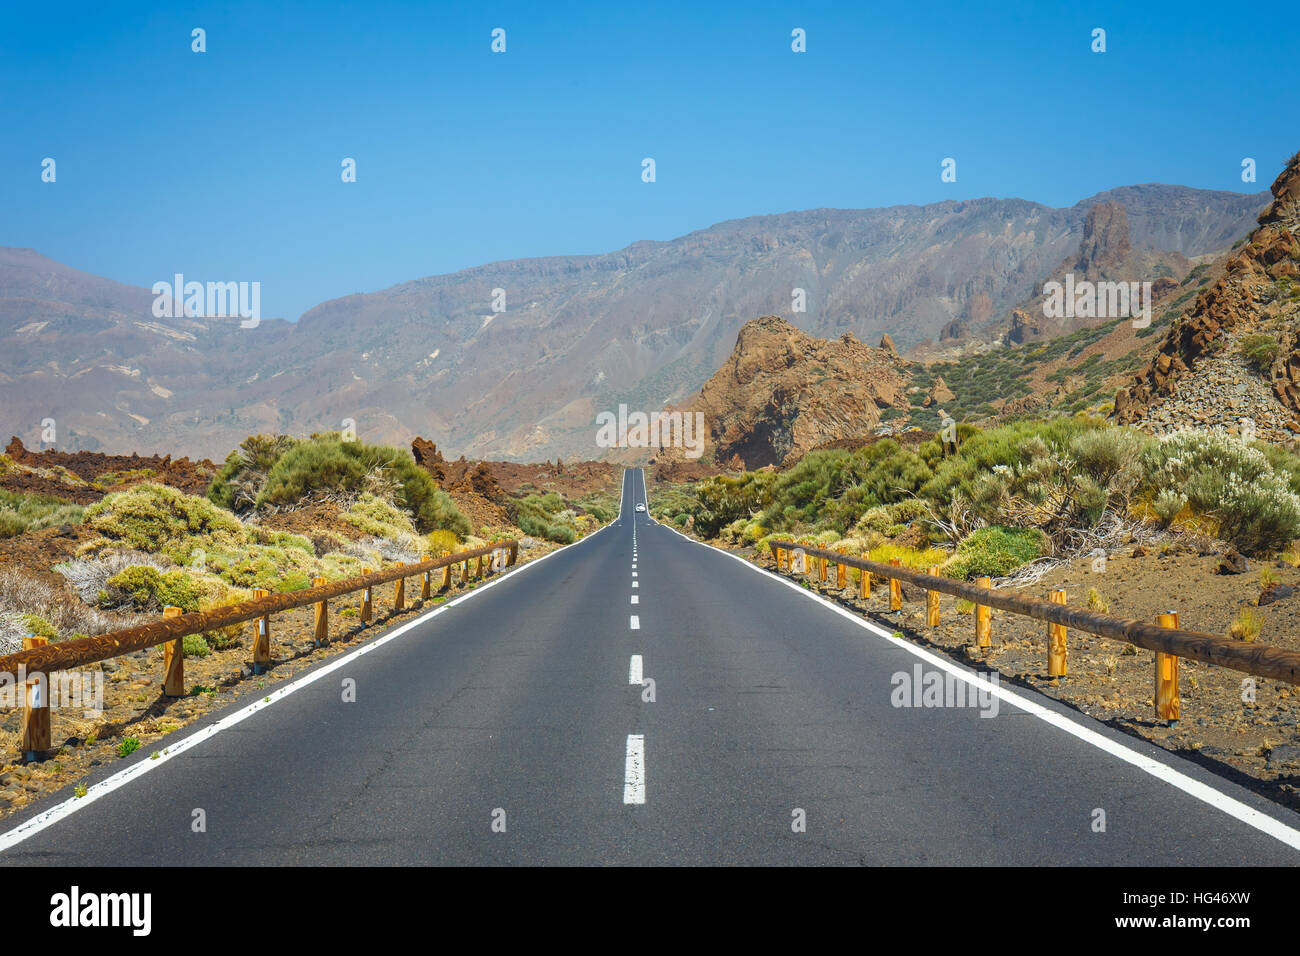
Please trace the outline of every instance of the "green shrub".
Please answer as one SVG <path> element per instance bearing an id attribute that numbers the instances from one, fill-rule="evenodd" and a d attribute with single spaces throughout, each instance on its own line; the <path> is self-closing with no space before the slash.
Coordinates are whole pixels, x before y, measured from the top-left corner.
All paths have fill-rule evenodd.
<path id="1" fill-rule="evenodd" d="M 1267 373 L 1271 367 L 1281 347 L 1279 341 L 1273 336 L 1265 334 L 1251 334 L 1243 337 L 1239 343 L 1242 355 L 1248 363 L 1262 373 Z"/>
<path id="2" fill-rule="evenodd" d="M 216 548 L 237 546 L 244 541 L 244 530 L 238 519 L 206 499 L 186 494 L 172 487 L 149 483 L 143 483 L 109 495 L 85 510 L 85 521 L 107 540 L 147 553 L 164 553 L 179 563 L 186 563 L 195 549 L 211 550 Z"/>
<path id="3" fill-rule="evenodd" d="M 56 628 L 43 618 L 36 614 L 28 613 L 20 615 L 21 621 L 32 635 L 45 638 L 50 641 L 59 641 L 60 636 Z"/>
<path id="4" fill-rule="evenodd" d="M 184 657 L 199 658 L 207 657 L 210 653 L 211 649 L 206 639 L 200 634 L 186 635 L 182 640 Z"/>
<path id="5" fill-rule="evenodd" d="M 578 536 L 572 512 L 566 510 L 563 498 L 556 493 L 551 492 L 541 495 L 531 494 L 512 502 L 513 521 L 525 534 L 564 544 L 572 543 Z"/>
<path id="6" fill-rule="evenodd" d="M 85 511 L 81 506 L 53 496 L 14 492 L 0 488 L 0 539 L 12 537 L 25 532 L 68 524 L 81 524 Z"/>
<path id="7" fill-rule="evenodd" d="M 413 534 L 415 529 L 410 516 L 381 498 L 369 493 L 364 493 L 339 517 L 345 522 L 372 536 L 387 539 L 395 539 L 403 535 Z"/>
<path id="8" fill-rule="evenodd" d="M 128 605 L 138 610 L 158 611 L 167 606 L 180 607 L 185 613 L 200 610 L 200 596 L 191 581 L 188 573 L 180 570 L 162 571 L 151 566 L 138 565 L 127 568 L 107 580 L 105 590 L 102 594 L 101 604 L 112 607 Z"/>
<path id="9" fill-rule="evenodd" d="M 961 541 L 945 569 L 953 578 L 966 579 L 984 576 L 995 577 L 1006 575 L 1043 554 L 1043 535 L 1035 529 L 990 526 L 978 529 Z"/>
<path id="10" fill-rule="evenodd" d="M 229 455 L 208 491 L 208 498 L 221 507 L 237 512 L 242 512 L 254 507 L 263 488 L 268 474 L 283 454 L 296 444 L 296 440 L 286 435 L 266 436 L 261 434 L 247 437 L 237 450 Z"/>
<path id="11" fill-rule="evenodd" d="M 356 492 L 372 490 L 371 486 L 390 488 L 394 503 L 410 513 L 422 534 L 440 528 L 450 530 L 463 537 L 472 533 L 469 522 L 446 493 L 439 489 L 427 472 L 417 466 L 410 453 L 404 450 L 343 440 L 333 434 L 295 443 L 275 461 L 257 498 L 257 504 L 295 504 L 317 491 Z"/>
<path id="12" fill-rule="evenodd" d="M 1300 498 L 1292 489 L 1292 473 L 1275 474 L 1269 459 L 1260 449 L 1237 439 L 1205 432 L 1182 430 L 1153 442 L 1142 456 L 1148 482 L 1157 496 L 1169 490 L 1183 495 L 1194 512 L 1212 516 L 1219 522 L 1219 535 L 1244 553 L 1268 553 L 1282 549 L 1300 534 Z"/>

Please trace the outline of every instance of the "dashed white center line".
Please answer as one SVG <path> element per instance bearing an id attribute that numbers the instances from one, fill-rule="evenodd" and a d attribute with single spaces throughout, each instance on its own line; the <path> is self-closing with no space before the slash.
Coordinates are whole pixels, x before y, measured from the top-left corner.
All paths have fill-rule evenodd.
<path id="1" fill-rule="evenodd" d="M 646 803 L 645 790 L 645 759 L 643 735 L 628 735 L 626 747 L 624 804 L 642 804 Z"/>
<path id="2" fill-rule="evenodd" d="M 635 579 L 638 576 L 636 571 L 633 571 L 632 573 L 632 577 Z"/>
<path id="3" fill-rule="evenodd" d="M 629 676 L 628 683 L 634 685 L 639 685 L 643 684 L 643 659 L 641 654 L 633 654 L 630 659 Z"/>
<path id="4" fill-rule="evenodd" d="M 638 588 L 639 586 L 639 582 L 635 580 L 634 579 L 631 583 L 633 588 Z"/>
<path id="5" fill-rule="evenodd" d="M 631 604 L 639 604 L 639 595 L 632 595 L 630 599 Z"/>
<path id="6" fill-rule="evenodd" d="M 640 627 L 639 617 L 636 615 L 630 615 L 630 629 L 635 630 L 639 629 Z"/>

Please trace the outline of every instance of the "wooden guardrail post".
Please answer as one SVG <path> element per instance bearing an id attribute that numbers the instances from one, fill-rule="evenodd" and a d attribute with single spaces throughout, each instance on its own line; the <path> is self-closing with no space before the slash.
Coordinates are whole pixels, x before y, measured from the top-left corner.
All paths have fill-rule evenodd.
<path id="1" fill-rule="evenodd" d="M 329 642 L 328 629 L 328 601 L 323 600 L 316 603 L 314 621 L 315 627 L 314 640 L 315 646 L 320 647 L 327 646 Z M 313 577 L 313 587 L 321 586 L 327 583 L 327 579 L 321 576 Z"/>
<path id="2" fill-rule="evenodd" d="M 512 541 L 508 548 L 509 553 L 508 560 L 508 566 L 512 566 L 518 561 L 518 544 L 516 541 Z"/>
<path id="3" fill-rule="evenodd" d="M 452 582 L 452 571 L 453 567 L 452 563 L 448 563 L 445 567 L 445 571 L 443 585 L 443 589 L 450 589 Z M 440 557 L 448 557 L 451 552 L 444 549 Z"/>
<path id="4" fill-rule="evenodd" d="M 431 596 L 431 580 L 432 572 L 426 569 L 423 573 L 422 578 L 420 600 L 424 602 L 429 600 Z M 422 560 L 427 562 L 432 560 L 432 553 L 426 553 L 422 555 Z"/>
<path id="5" fill-rule="evenodd" d="M 976 638 L 976 647 L 986 649 L 991 646 L 991 608 L 987 605 L 976 603 L 975 610 Z M 991 577 L 977 577 L 977 585 L 984 588 L 991 588 Z"/>
<path id="6" fill-rule="evenodd" d="M 484 577 L 484 556 L 480 555 L 477 560 L 476 578 L 481 579 Z"/>
<path id="7" fill-rule="evenodd" d="M 1048 677 L 1067 677 L 1067 629 L 1064 625 L 1049 623 L 1048 628 Z M 1067 596 L 1065 589 L 1054 589 L 1050 595 L 1051 604 L 1066 605 Z"/>
<path id="8" fill-rule="evenodd" d="M 836 581 L 837 589 L 841 590 L 845 588 L 847 584 L 847 566 L 842 562 L 837 562 Z M 844 549 L 839 549 L 839 554 L 845 554 Z"/>
<path id="9" fill-rule="evenodd" d="M 827 580 L 828 566 L 828 560 L 824 556 L 820 556 L 817 558 L 818 562 L 818 578 L 819 582 L 824 582 Z"/>
<path id="10" fill-rule="evenodd" d="M 890 601 L 890 611 L 900 611 L 902 608 L 902 593 L 901 580 L 891 576 L 889 579 Z M 890 560 L 891 566 L 897 567 L 901 566 L 901 559 L 894 558 Z"/>
<path id="11" fill-rule="evenodd" d="M 26 760 L 34 761 L 43 753 L 52 749 L 51 736 L 51 721 L 49 693 L 50 682 L 47 673 L 28 674 L 24 686 L 24 706 L 20 747 Z M 28 634 L 23 640 L 23 649 L 27 650 L 48 645 L 48 638 Z"/>
<path id="12" fill-rule="evenodd" d="M 872 575 L 870 571 L 860 570 L 859 591 L 859 597 L 864 600 L 869 601 L 870 597 Z"/>
<path id="13" fill-rule="evenodd" d="M 789 555 L 787 549 L 777 548 L 775 550 L 776 554 L 777 568 L 779 572 L 787 571 L 789 562 Z"/>
<path id="14" fill-rule="evenodd" d="M 1181 705 L 1178 682 L 1179 658 L 1175 655 L 1156 651 L 1155 656 L 1155 676 L 1154 701 L 1157 718 L 1174 724 L 1180 719 Z M 1178 629 L 1178 614 L 1173 611 L 1157 615 L 1157 622 L 1161 627 Z"/>
<path id="15" fill-rule="evenodd" d="M 184 659 L 183 638 L 179 638 L 164 643 L 164 675 L 163 692 L 166 697 L 181 697 L 185 696 L 183 664 Z M 180 607 L 168 606 L 163 609 L 163 617 L 176 617 L 183 613 Z"/>
<path id="16" fill-rule="evenodd" d="M 405 577 L 398 577 L 395 583 L 394 610 L 399 611 L 403 610 L 405 606 Z M 398 562 L 397 567 L 402 568 L 406 567 L 405 562 Z"/>
<path id="17" fill-rule="evenodd" d="M 939 605 L 939 599 L 940 593 L 936 590 L 927 590 L 927 626 L 933 627 L 938 626 L 940 622 Z M 940 569 L 936 566 L 932 566 L 928 569 L 928 573 L 933 576 L 938 576 Z"/>
<path id="18" fill-rule="evenodd" d="M 255 674 L 263 673 L 270 664 L 270 620 L 268 615 L 256 619 L 254 623 L 253 656 L 253 669 Z M 258 588 L 253 591 L 255 600 L 265 598 L 270 595 L 270 590 Z"/>
<path id="19" fill-rule="evenodd" d="M 359 613 L 359 620 L 363 625 L 367 625 L 371 622 L 373 607 L 372 594 L 372 590 L 370 586 L 366 586 L 363 590 Z M 367 568 L 363 568 L 363 574 L 367 574 L 371 573 L 371 569 Z"/>

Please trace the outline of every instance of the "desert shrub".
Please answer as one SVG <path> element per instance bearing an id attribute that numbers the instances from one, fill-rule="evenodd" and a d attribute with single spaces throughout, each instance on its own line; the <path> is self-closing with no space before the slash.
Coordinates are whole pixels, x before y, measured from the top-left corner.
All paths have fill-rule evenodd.
<path id="1" fill-rule="evenodd" d="M 887 512 L 896 524 L 909 524 L 914 521 L 928 517 L 930 512 L 926 503 L 918 499 L 907 498 L 888 506 Z"/>
<path id="2" fill-rule="evenodd" d="M 303 536 L 279 530 L 265 528 L 252 524 L 244 526 L 248 540 L 256 544 L 271 545 L 302 550 L 314 556 L 317 552 L 317 548 L 313 541 Z"/>
<path id="3" fill-rule="evenodd" d="M 240 545 L 244 539 L 244 528 L 234 516 L 206 499 L 186 494 L 172 487 L 149 483 L 144 483 L 109 495 L 85 510 L 85 521 L 108 541 L 147 553 L 164 553 L 179 563 L 185 563 L 195 549 L 209 550 Z"/>
<path id="4" fill-rule="evenodd" d="M 401 535 L 410 535 L 414 533 L 414 526 L 410 516 L 378 496 L 367 492 L 363 494 L 340 515 L 341 520 L 376 538 L 396 538 Z"/>
<path id="5" fill-rule="evenodd" d="M 1262 373 L 1267 373 L 1281 348 L 1280 344 L 1276 337 L 1266 334 L 1253 334 L 1242 337 L 1239 343 L 1240 349 L 1243 356 L 1249 364 Z"/>
<path id="6" fill-rule="evenodd" d="M 426 472 L 417 466 L 409 452 L 391 447 L 367 445 L 356 441 L 344 441 L 335 435 L 324 435 L 296 443 L 275 461 L 256 500 L 257 506 L 296 504 L 317 492 L 356 493 L 368 491 L 387 498 L 410 513 L 418 529 L 424 533 L 439 528 L 450 530 L 463 537 L 471 532 L 469 521 Z"/>
<path id="7" fill-rule="evenodd" d="M 736 476 L 723 475 L 710 477 L 697 483 L 695 487 L 696 506 L 690 513 L 695 516 L 695 530 L 706 537 L 715 537 L 722 527 L 739 519 L 750 519 L 770 502 L 773 473 L 759 471 Z"/>
<path id="8" fill-rule="evenodd" d="M 439 529 L 429 533 L 426 537 L 427 547 L 432 555 L 439 556 L 443 550 L 455 553 L 459 548 L 460 542 L 458 536 L 453 532 L 443 529 Z"/>
<path id="9" fill-rule="evenodd" d="M 147 565 L 129 567 L 110 578 L 99 597 L 100 606 L 111 608 L 127 607 L 143 611 L 158 611 L 167 606 L 179 607 L 186 612 L 200 610 L 200 600 L 187 572 L 179 570 L 163 571 Z"/>
<path id="10" fill-rule="evenodd" d="M 611 521 L 618 515 L 618 498 L 605 492 L 591 492 L 577 499 L 576 504 L 598 521 L 604 523 Z"/>
<path id="11" fill-rule="evenodd" d="M 28 531 L 34 531 L 66 524 L 79 524 L 83 521 L 84 510 L 81 506 L 53 496 L 19 493 L 0 489 L 0 539 L 9 538 Z"/>
<path id="12" fill-rule="evenodd" d="M 1165 489 L 1158 494 L 1152 503 L 1152 508 L 1163 526 L 1168 527 L 1182 510 L 1187 502 L 1186 497 L 1171 489 Z"/>
<path id="13" fill-rule="evenodd" d="M 247 437 L 227 458 L 208 491 L 208 498 L 219 506 L 238 513 L 242 513 L 255 507 L 269 473 L 283 454 L 296 444 L 296 440 L 286 435 L 266 436 L 261 434 Z"/>
<path id="14" fill-rule="evenodd" d="M 43 637 L 51 641 L 57 641 L 60 637 L 58 631 L 47 621 L 38 614 L 21 614 L 22 621 L 28 632 L 34 636 Z"/>
<path id="15" fill-rule="evenodd" d="M 858 520 L 854 527 L 855 531 L 859 533 L 870 533 L 885 534 L 894 522 L 893 518 L 889 510 L 883 506 L 877 506 L 867 510 Z"/>
<path id="16" fill-rule="evenodd" d="M 1253 642 L 1258 636 L 1262 627 L 1262 616 L 1253 608 L 1248 606 L 1242 608 L 1230 625 L 1228 634 L 1231 639 L 1246 642 Z"/>
<path id="17" fill-rule="evenodd" d="M 0 612 L 7 611 L 22 614 L 34 614 L 48 622 L 63 636 L 75 634 L 95 635 L 140 623 L 145 619 L 134 614 L 107 614 L 96 605 L 83 602 L 76 592 L 65 584 L 53 584 L 46 580 L 27 573 L 16 567 L 0 565 Z"/>
<path id="18" fill-rule="evenodd" d="M 53 569 L 61 574 L 76 590 L 83 601 L 95 602 L 100 591 L 104 590 L 109 578 L 130 567 L 138 565 L 147 565 L 162 571 L 173 564 L 169 559 L 136 551 L 115 551 L 100 557 L 81 557 L 56 565 Z"/>
<path id="19" fill-rule="evenodd" d="M 931 566 L 942 565 L 948 557 L 948 553 L 936 548 L 919 549 L 890 543 L 884 543 L 870 550 L 868 556 L 870 560 L 883 563 L 887 563 L 896 558 L 900 560 L 902 565 L 916 570 L 927 571 Z"/>
<path id="20" fill-rule="evenodd" d="M 966 513 L 965 522 L 951 522 L 944 528 L 955 538 L 980 525 L 1000 525 L 1041 530 L 1053 539 L 1065 538 L 1073 529 L 1096 526 L 1107 513 L 1124 513 L 1142 478 L 1141 458 L 1144 438 L 1131 430 L 1108 426 L 1099 420 L 1078 416 L 1042 422 L 1019 422 L 982 433 L 967 440 L 956 455 L 944 461 L 923 491 L 940 514 Z"/>
<path id="21" fill-rule="evenodd" d="M 210 654 L 211 649 L 206 639 L 200 634 L 188 635 L 182 638 L 183 652 L 185 657 L 192 658 L 201 658 L 206 657 Z"/>
<path id="22" fill-rule="evenodd" d="M 222 579 L 237 588 L 246 589 L 261 588 L 282 593 L 310 588 L 312 576 L 325 575 L 326 566 L 312 555 L 297 548 L 249 544 L 235 551 L 208 554 L 207 567 Z"/>
<path id="23" fill-rule="evenodd" d="M 979 528 L 961 541 L 946 568 L 951 577 L 965 579 L 984 576 L 995 577 L 1006 575 L 1028 562 L 1041 556 L 1044 551 L 1043 534 L 1036 529 L 995 526 Z"/>
<path id="24" fill-rule="evenodd" d="M 1157 496 L 1171 490 L 1185 496 L 1192 511 L 1214 517 L 1219 524 L 1219 535 L 1245 553 L 1263 553 L 1278 550 L 1300 535 L 1300 498 L 1290 487 L 1289 475 L 1275 474 L 1267 456 L 1259 449 L 1239 439 L 1207 432 L 1183 430 L 1162 438 L 1148 446 L 1142 458 L 1148 481 Z"/>
<path id="25" fill-rule="evenodd" d="M 542 495 L 531 494 L 512 502 L 513 521 L 525 534 L 564 544 L 572 543 L 578 536 L 573 521 L 573 513 L 564 508 L 564 499 L 554 491 Z"/>

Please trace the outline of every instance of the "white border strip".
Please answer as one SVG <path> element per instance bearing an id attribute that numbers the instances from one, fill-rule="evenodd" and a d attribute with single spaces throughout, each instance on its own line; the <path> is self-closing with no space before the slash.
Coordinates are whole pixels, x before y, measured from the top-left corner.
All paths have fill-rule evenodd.
<path id="1" fill-rule="evenodd" d="M 1300 850 L 1300 831 L 1154 758 L 1144 755 L 1061 714 L 975 674 L 948 660 L 900 638 L 820 595 L 807 590 L 781 575 L 774 575 L 775 579 L 798 593 L 819 603 L 840 616 L 877 635 L 932 665 L 1004 701 L 1141 770 L 1294 849 Z M 674 534 L 739 562 L 757 573 L 768 575 L 767 571 L 744 558 L 684 535 L 668 525 L 661 525 Z"/>
<path id="2" fill-rule="evenodd" d="M 503 574 L 334 660 L 271 691 L 268 695 L 173 744 L 160 749 L 156 758 L 145 758 L 90 787 L 84 796 L 69 798 L 0 835 L 0 854 L 63 819 L 225 730 L 359 658 L 385 645 L 447 610 L 508 580 L 565 550 L 579 546 L 612 525 L 606 524 L 573 544 L 564 546 L 517 567 L 514 573 Z"/>

